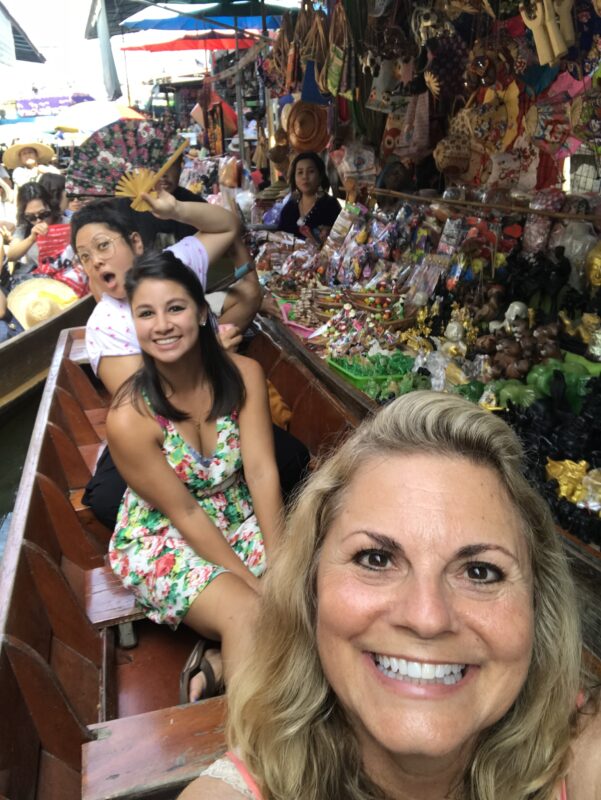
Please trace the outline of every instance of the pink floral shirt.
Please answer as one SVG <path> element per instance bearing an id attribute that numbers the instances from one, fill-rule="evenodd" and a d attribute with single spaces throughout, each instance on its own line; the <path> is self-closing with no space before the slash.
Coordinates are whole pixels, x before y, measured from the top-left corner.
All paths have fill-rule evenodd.
<path id="1" fill-rule="evenodd" d="M 86 345 L 89 361 L 96 374 L 101 357 L 136 355 L 141 353 L 128 300 L 118 300 L 104 294 L 89 318 L 86 327 Z M 205 289 L 208 267 L 208 257 L 204 246 L 196 236 L 189 236 L 167 249 L 171 251 L 196 274 Z"/>

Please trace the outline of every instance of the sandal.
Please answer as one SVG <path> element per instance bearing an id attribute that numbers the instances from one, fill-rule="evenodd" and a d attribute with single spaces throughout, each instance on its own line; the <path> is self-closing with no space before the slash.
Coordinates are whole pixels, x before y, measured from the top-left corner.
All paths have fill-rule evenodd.
<path id="1" fill-rule="evenodd" d="M 221 688 L 217 683 L 214 671 L 209 661 L 205 656 L 206 651 L 216 647 L 216 643 L 210 640 L 204 639 L 200 639 L 191 652 L 181 672 L 179 682 L 179 700 L 180 704 L 185 704 L 190 702 L 189 697 L 189 690 L 191 679 L 199 673 L 203 674 L 205 678 L 205 687 L 200 698 L 202 700 L 215 696 L 220 693 Z"/>

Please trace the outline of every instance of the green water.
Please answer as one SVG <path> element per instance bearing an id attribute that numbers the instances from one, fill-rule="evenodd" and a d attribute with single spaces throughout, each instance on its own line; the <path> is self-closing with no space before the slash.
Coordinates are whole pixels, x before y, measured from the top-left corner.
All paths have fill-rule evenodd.
<path id="1" fill-rule="evenodd" d="M 0 457 L 3 465 L 0 471 L 0 557 L 3 551 L 10 519 L 10 515 L 16 495 L 36 416 L 42 390 L 18 403 L 16 409 L 0 419 Z"/>

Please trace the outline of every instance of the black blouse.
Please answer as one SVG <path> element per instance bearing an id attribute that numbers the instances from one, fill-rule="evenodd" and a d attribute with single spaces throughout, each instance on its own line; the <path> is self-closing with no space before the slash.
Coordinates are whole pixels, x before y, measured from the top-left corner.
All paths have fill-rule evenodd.
<path id="1" fill-rule="evenodd" d="M 334 223 L 340 212 L 341 208 L 337 200 L 332 196 L 328 194 L 323 194 L 316 202 L 305 218 L 305 225 L 311 229 L 315 229 L 324 226 L 330 228 Z M 298 202 L 291 198 L 284 206 L 280 215 L 279 230 L 293 234 L 298 237 L 305 238 L 299 229 L 298 222 L 300 215 L 301 217 Z"/>

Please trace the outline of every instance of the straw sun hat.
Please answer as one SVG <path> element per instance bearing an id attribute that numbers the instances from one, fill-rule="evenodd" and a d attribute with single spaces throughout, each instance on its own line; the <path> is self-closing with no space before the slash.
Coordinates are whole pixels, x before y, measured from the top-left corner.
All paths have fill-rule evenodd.
<path id="1" fill-rule="evenodd" d="M 7 304 L 9 309 L 26 330 L 39 323 L 43 322 L 56 316 L 77 299 L 76 293 L 68 286 L 60 281 L 51 278 L 37 277 L 24 281 L 14 288 L 7 296 Z"/>
<path id="2" fill-rule="evenodd" d="M 19 142 L 7 148 L 3 156 L 3 164 L 7 169 L 12 170 L 22 165 L 20 161 L 19 155 L 22 150 L 28 148 L 34 149 L 37 153 L 39 165 L 48 165 L 55 156 L 54 150 L 48 145 L 38 142 Z"/>
<path id="3" fill-rule="evenodd" d="M 298 152 L 314 151 L 319 152 L 326 148 L 329 138 L 327 119 L 327 112 L 324 106 L 297 100 L 292 106 L 288 115 L 286 129 L 291 147 Z"/>

